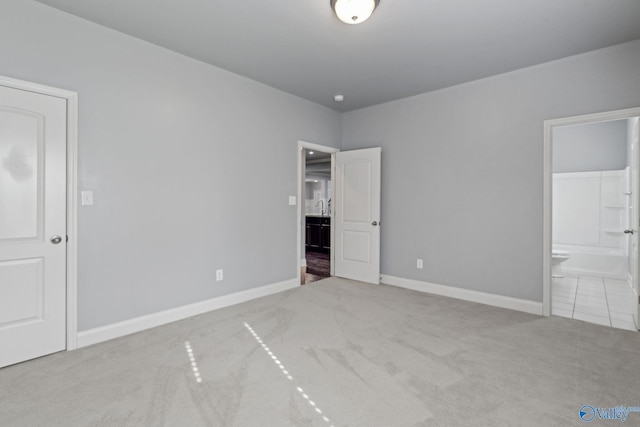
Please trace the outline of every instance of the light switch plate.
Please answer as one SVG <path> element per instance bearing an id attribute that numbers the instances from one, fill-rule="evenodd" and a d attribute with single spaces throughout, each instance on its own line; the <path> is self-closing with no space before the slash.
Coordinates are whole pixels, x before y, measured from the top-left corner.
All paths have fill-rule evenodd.
<path id="1" fill-rule="evenodd" d="M 293 205 L 292 206 L 296 205 L 296 196 L 289 196 L 289 205 Z"/>
<path id="2" fill-rule="evenodd" d="M 86 206 L 92 205 L 94 204 L 93 197 L 93 192 L 91 191 L 81 191 L 81 205 Z"/>

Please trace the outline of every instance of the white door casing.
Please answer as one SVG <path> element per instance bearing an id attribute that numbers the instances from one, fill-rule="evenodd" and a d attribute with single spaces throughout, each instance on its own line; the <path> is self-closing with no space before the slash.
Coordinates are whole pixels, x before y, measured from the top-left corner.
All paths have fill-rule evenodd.
<path id="1" fill-rule="evenodd" d="M 66 349 L 66 300 L 67 170 L 67 99 L 8 87 L 0 86 L 0 367 Z M 51 240 L 55 235 L 61 238 L 56 245 Z"/>
<path id="2" fill-rule="evenodd" d="M 629 255 L 631 258 L 631 283 L 635 296 L 632 302 L 632 311 L 636 327 L 640 329 L 640 291 L 639 287 L 640 281 L 638 276 L 639 272 L 638 266 L 640 261 L 640 253 L 638 248 L 639 240 L 638 235 L 640 231 L 640 162 L 640 117 L 635 117 L 630 119 L 632 124 L 630 127 L 632 134 L 630 137 L 632 142 L 630 175 L 631 181 L 631 194 L 629 206 L 629 226 L 634 232 L 631 236 L 631 252 Z"/>
<path id="3" fill-rule="evenodd" d="M 340 152 L 335 154 L 335 198 L 334 213 L 335 235 L 335 276 L 376 284 L 380 283 L 380 197 L 381 175 L 381 148 L 365 149 Z"/>

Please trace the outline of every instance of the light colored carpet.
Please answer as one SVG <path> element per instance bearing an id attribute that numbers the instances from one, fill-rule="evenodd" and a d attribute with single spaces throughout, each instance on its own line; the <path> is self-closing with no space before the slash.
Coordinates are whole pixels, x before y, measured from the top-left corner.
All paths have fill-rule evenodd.
<path id="1" fill-rule="evenodd" d="M 597 407 L 640 406 L 640 334 L 566 319 L 541 317 L 382 285 L 377 286 L 331 278 L 288 291 L 76 351 L 60 353 L 0 370 L 0 426 L 291 426 L 336 427 L 463 426 L 559 426 L 584 425 L 577 412 L 583 404 Z M 625 425 L 640 425 L 640 413 L 630 413 Z M 589 425 L 617 425 L 618 421 L 595 421 Z"/>

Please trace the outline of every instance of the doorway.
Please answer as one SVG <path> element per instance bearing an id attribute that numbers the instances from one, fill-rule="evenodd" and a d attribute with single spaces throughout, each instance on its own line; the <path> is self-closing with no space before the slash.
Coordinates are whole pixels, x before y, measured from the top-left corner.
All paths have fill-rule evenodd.
<path id="1" fill-rule="evenodd" d="M 333 155 L 337 150 L 332 148 L 308 143 L 300 142 L 300 186 L 299 196 L 301 236 L 300 249 L 300 284 L 305 285 L 329 277 L 333 275 L 333 236 L 332 227 L 334 182 L 333 177 Z"/>
<path id="2" fill-rule="evenodd" d="M 331 154 L 331 192 L 333 201 L 328 218 L 330 222 L 330 275 L 373 284 L 380 284 L 381 170 L 381 147 L 376 147 L 352 150 L 342 152 L 337 149 L 299 141 L 298 172 L 298 200 L 304 200 L 304 189 L 306 178 L 305 168 L 306 162 L 305 149 Z M 306 243 L 306 208 L 304 203 L 298 203 L 298 232 L 297 244 L 298 266 L 298 280 L 302 281 L 303 273 L 306 269 L 305 247 Z M 294 197 L 291 204 L 295 204 Z"/>
<path id="3" fill-rule="evenodd" d="M 543 311 L 545 315 L 556 315 L 608 326 L 632 330 L 638 329 L 638 209 L 639 200 L 638 163 L 640 162 L 638 132 L 640 108 L 545 121 L 544 204 Z"/>
<path id="4" fill-rule="evenodd" d="M 3 296 L 0 313 L 0 349 L 0 367 L 24 361 L 58 351 L 77 348 L 76 297 L 76 207 L 75 187 L 76 166 L 77 94 L 58 89 L 0 76 L 0 283 Z"/>

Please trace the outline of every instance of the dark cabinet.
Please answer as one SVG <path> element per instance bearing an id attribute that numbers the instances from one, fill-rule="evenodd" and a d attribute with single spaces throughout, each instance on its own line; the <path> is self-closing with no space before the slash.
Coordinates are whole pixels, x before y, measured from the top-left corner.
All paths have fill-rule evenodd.
<path id="1" fill-rule="evenodd" d="M 331 231 L 331 222 L 330 217 L 324 217 L 306 216 L 306 250 L 326 252 L 330 251 Z"/>
<path id="2" fill-rule="evenodd" d="M 321 246 L 321 226 L 319 223 L 319 218 L 307 217 L 306 220 L 306 250 L 319 250 Z"/>

